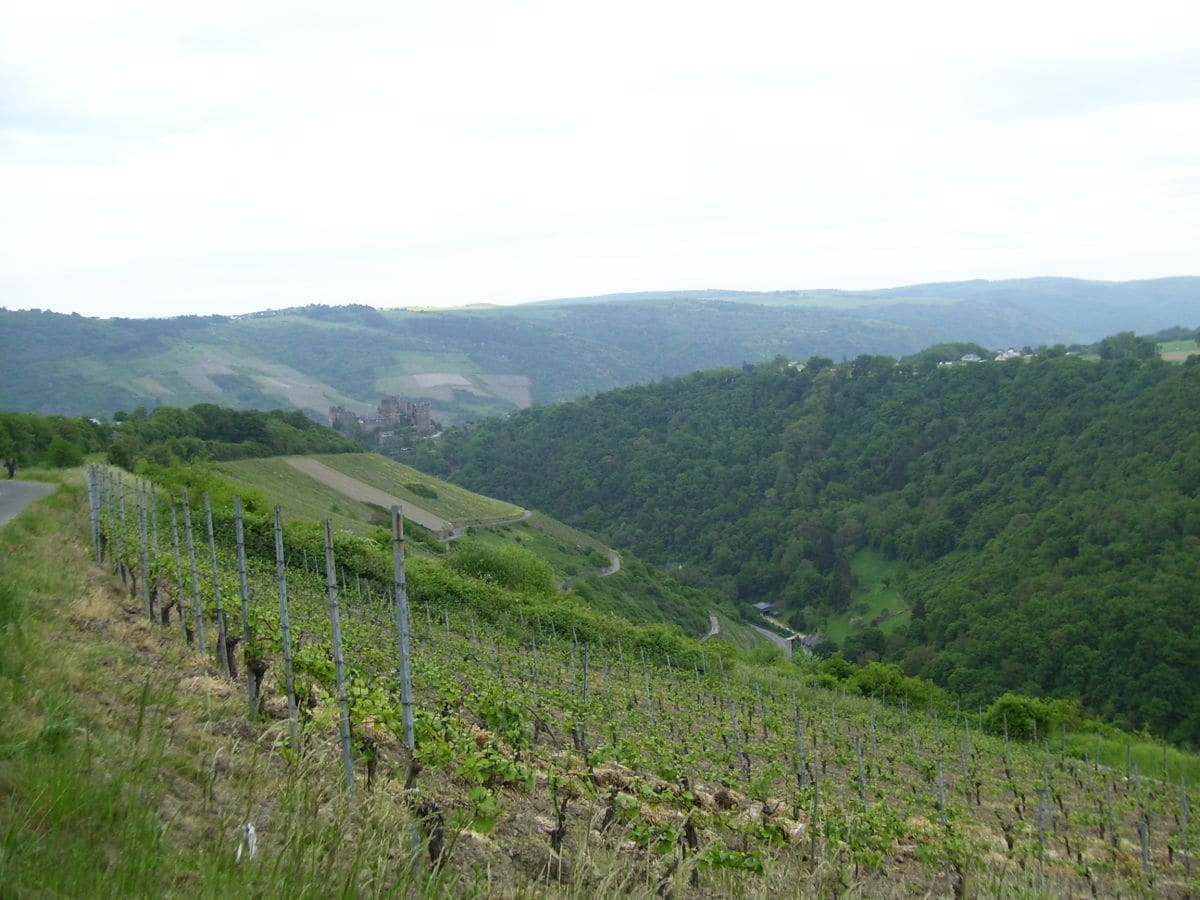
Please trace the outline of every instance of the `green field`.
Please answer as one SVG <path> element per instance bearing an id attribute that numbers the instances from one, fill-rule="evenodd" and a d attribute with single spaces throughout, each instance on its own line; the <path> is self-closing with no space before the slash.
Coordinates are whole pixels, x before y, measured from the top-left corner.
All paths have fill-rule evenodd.
<path id="1" fill-rule="evenodd" d="M 1200 352 L 1200 344 L 1193 340 L 1182 340 L 1178 341 L 1161 342 L 1157 345 L 1160 357 L 1168 362 L 1183 362 L 1191 356 Z"/>
<path id="2" fill-rule="evenodd" d="M 597 538 L 537 511 L 531 511 L 528 520 L 528 524 L 535 529 L 585 552 L 594 550 L 602 554 L 607 555 L 610 549 Z"/>
<path id="3" fill-rule="evenodd" d="M 458 525 L 509 518 L 521 515 L 522 508 L 513 504 L 479 495 L 377 454 L 326 454 L 313 457 L 325 465 Z M 413 485 L 421 486 L 414 491 Z"/>
<path id="4" fill-rule="evenodd" d="M 371 505 L 354 500 L 310 477 L 287 463 L 281 457 L 224 462 L 217 465 L 217 470 L 235 482 L 260 489 L 272 503 L 280 505 L 285 521 L 331 519 L 335 528 L 361 533 L 376 525 L 388 526 L 388 518 L 386 513 Z"/>
<path id="5" fill-rule="evenodd" d="M 487 546 L 517 543 L 549 562 L 563 584 L 591 575 L 608 565 L 608 548 L 597 539 L 540 513 L 530 513 L 526 520 L 508 522 L 491 527 L 470 527 L 469 522 L 488 522 L 521 515 L 521 508 L 477 495 L 377 455 L 367 454 L 320 455 L 319 460 L 324 464 L 412 504 L 471 528 L 470 537 Z M 322 520 L 329 517 L 337 528 L 362 533 L 374 526 L 387 526 L 387 515 L 377 507 L 348 497 L 278 458 L 226 462 L 217 466 L 220 472 L 238 483 L 261 490 L 271 502 L 280 504 L 286 521 L 301 519 Z M 405 485 L 419 484 L 436 494 L 436 498 L 417 493 Z"/>
<path id="6" fill-rule="evenodd" d="M 494 527 L 481 527 L 471 535 L 484 543 L 518 542 L 548 560 L 563 576 L 585 575 L 608 564 L 608 549 L 600 540 L 540 513 L 530 512 L 526 520 L 516 520 L 524 511 L 519 507 L 473 493 L 374 454 L 330 454 L 314 457 L 327 466 L 435 514 L 464 525 L 501 521 Z M 352 499 L 293 467 L 281 457 L 219 463 L 218 471 L 238 483 L 261 489 L 273 503 L 281 504 L 286 519 L 334 519 L 336 526 L 361 531 L 372 525 L 386 525 L 386 519 L 375 506 Z M 414 491 L 409 485 L 420 485 L 436 494 L 435 498 Z"/>
<path id="7" fill-rule="evenodd" d="M 855 582 L 850 607 L 846 612 L 828 619 L 822 635 L 841 644 L 849 634 L 875 623 L 886 635 L 900 624 L 908 621 L 909 617 L 898 586 L 900 567 L 875 550 L 865 549 L 855 555 L 850 565 Z"/>
<path id="8" fill-rule="evenodd" d="M 1177 341 L 1162 342 L 1157 345 L 1160 353 L 1177 352 L 1192 352 L 1200 350 L 1200 345 L 1194 340 L 1181 340 Z"/>

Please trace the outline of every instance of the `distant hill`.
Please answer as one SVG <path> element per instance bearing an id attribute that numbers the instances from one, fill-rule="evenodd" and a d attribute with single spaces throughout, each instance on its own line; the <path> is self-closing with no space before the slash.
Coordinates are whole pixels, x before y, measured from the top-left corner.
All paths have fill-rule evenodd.
<path id="1" fill-rule="evenodd" d="M 168 319 L 95 319 L 38 311 L 0 310 L 0 409 L 106 417 L 119 410 L 212 403 L 233 408 L 299 408 L 320 419 L 335 404 L 368 414 L 385 394 L 431 402 L 435 421 L 455 423 L 707 368 L 760 362 L 781 355 L 797 360 L 819 355 L 839 360 L 866 353 L 902 356 L 943 341 L 972 341 L 987 347 L 1089 343 L 1116 331 L 1152 332 L 1171 325 L 1200 326 L 1200 277 L 1112 283 L 1050 278 L 992 282 L 976 281 L 853 292 L 827 290 L 756 293 L 718 290 L 658 292 L 560 300 L 516 306 L 435 310 L 378 310 L 363 306 L 309 306 L 236 317 L 180 317 Z"/>

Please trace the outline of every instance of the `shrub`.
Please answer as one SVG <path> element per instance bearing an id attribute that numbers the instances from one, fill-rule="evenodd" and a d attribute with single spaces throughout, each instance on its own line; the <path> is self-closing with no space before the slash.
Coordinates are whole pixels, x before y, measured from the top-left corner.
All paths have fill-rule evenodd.
<path id="1" fill-rule="evenodd" d="M 47 450 L 47 463 L 53 468 L 67 468 L 82 465 L 84 455 L 78 446 L 59 435 L 54 437 Z"/>
<path id="2" fill-rule="evenodd" d="M 514 547 L 489 548 L 470 540 L 460 542 L 448 559 L 448 564 L 455 570 L 467 575 L 505 587 L 518 592 L 542 596 L 547 596 L 555 592 L 555 580 L 553 568 L 539 557 L 524 548 Z"/>
<path id="3" fill-rule="evenodd" d="M 1021 740 L 1032 740 L 1037 737 L 1049 735 L 1053 729 L 1076 724 L 1080 716 L 1077 702 L 1065 700 L 1045 700 L 1008 692 L 996 699 L 985 713 L 983 723 L 985 731 L 997 735 L 1004 735 L 1006 726 L 1009 737 Z"/>

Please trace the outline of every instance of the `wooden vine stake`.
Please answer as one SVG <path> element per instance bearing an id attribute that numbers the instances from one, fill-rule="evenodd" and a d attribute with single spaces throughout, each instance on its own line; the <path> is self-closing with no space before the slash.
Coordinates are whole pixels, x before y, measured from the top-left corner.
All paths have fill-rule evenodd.
<path id="1" fill-rule="evenodd" d="M 99 469 L 95 464 L 88 467 L 88 484 L 89 514 L 94 560 L 97 564 L 101 562 L 100 523 L 100 494 Z"/>
<path id="2" fill-rule="evenodd" d="M 644 680 L 646 704 L 648 718 L 651 725 L 655 725 L 655 715 L 652 695 L 647 663 L 644 649 L 641 649 L 641 658 Z"/>
<path id="3" fill-rule="evenodd" d="M 186 616 L 185 591 L 182 568 L 178 524 L 173 498 L 171 504 L 171 530 L 173 555 L 175 566 L 177 589 L 177 605 L 181 629 L 186 644 L 188 640 L 188 632 Z"/>
<path id="4" fill-rule="evenodd" d="M 219 572 L 213 525 L 210 495 L 206 492 L 204 496 L 207 535 L 211 557 L 211 565 L 215 611 L 218 628 L 218 636 L 217 657 L 223 674 L 228 678 L 231 673 L 228 652 L 228 638 L 220 588 Z"/>
<path id="5" fill-rule="evenodd" d="M 802 724 L 797 700 L 794 692 L 792 698 L 796 749 L 797 757 L 797 780 L 799 789 L 803 790 L 806 786 L 807 780 L 807 765 Z"/>
<path id="6" fill-rule="evenodd" d="M 198 568 L 196 560 L 195 548 L 187 489 L 183 489 L 182 497 L 185 531 L 185 537 L 189 559 L 194 607 L 195 636 L 200 653 L 207 656 L 207 651 L 203 612 L 200 594 Z"/>
<path id="7" fill-rule="evenodd" d="M 734 741 L 734 749 L 741 768 L 745 784 L 749 785 L 751 778 L 749 758 L 743 750 L 742 739 L 737 713 L 736 703 L 732 693 L 727 675 L 722 671 L 726 696 L 729 709 L 731 730 Z"/>
<path id="8" fill-rule="evenodd" d="M 158 571 L 161 567 L 159 553 L 158 504 L 157 486 L 149 482 L 149 487 L 151 538 L 151 546 L 153 550 L 151 557 L 151 564 L 156 585 L 162 573 Z"/>
<path id="9" fill-rule="evenodd" d="M 1189 801 L 1186 786 L 1181 781 L 1180 820 L 1180 824 L 1185 875 L 1190 882 L 1191 876 L 1191 856 L 1189 842 Z"/>
<path id="10" fill-rule="evenodd" d="M 391 507 L 394 581 L 393 588 L 399 657 L 399 673 L 401 684 L 402 711 L 405 733 L 405 744 L 409 752 L 409 770 L 406 780 L 406 790 L 413 792 L 410 797 L 415 799 L 416 776 L 418 770 L 415 753 L 415 734 L 413 710 L 411 665 L 411 619 L 407 592 L 402 508 L 398 505 Z M 410 843 L 413 863 L 420 870 L 422 840 L 420 816 L 413 823 Z"/>
<path id="11" fill-rule="evenodd" d="M 865 805 L 867 804 L 867 785 L 864 767 L 864 761 L 861 736 L 855 734 L 855 751 L 857 763 L 857 770 L 860 801 Z"/>
<path id="12" fill-rule="evenodd" d="M 346 690 L 344 657 L 341 636 L 340 616 L 338 605 L 338 583 L 334 557 L 332 523 L 330 519 L 324 519 L 326 570 L 332 631 L 332 649 L 335 668 L 335 677 L 337 700 L 339 707 L 339 726 L 346 792 L 352 802 L 355 794 L 348 699 Z"/>
<path id="13" fill-rule="evenodd" d="M 413 713 L 411 664 L 411 626 L 406 581 L 402 508 L 394 505 L 391 510 L 392 518 L 395 612 L 399 652 L 402 705 L 406 744 L 411 754 L 415 753 L 415 735 Z"/>
<path id="14" fill-rule="evenodd" d="M 144 611 L 148 618 L 153 621 L 153 611 L 151 602 L 149 582 L 149 558 L 147 538 L 147 520 L 145 506 L 139 501 L 137 509 L 138 515 L 139 550 L 139 566 L 141 581 L 141 589 Z"/>
<path id="15" fill-rule="evenodd" d="M 235 536 L 239 581 L 243 632 L 242 645 L 246 671 L 249 712 L 250 719 L 256 718 L 259 704 L 259 677 L 265 670 L 253 652 L 253 637 L 251 625 L 249 601 L 249 588 L 246 567 L 242 501 L 240 496 L 235 495 L 233 499 L 235 522 Z"/>
<path id="16" fill-rule="evenodd" d="M 285 686 L 287 695 L 290 735 L 293 749 L 299 754 L 301 747 L 298 725 L 288 603 L 286 573 L 286 562 L 284 554 L 283 533 L 280 505 L 274 505 L 274 528 L 276 563 L 276 571 L 279 595 L 282 645 L 285 673 Z"/>
<path id="17" fill-rule="evenodd" d="M 118 474 L 120 529 L 118 535 L 118 552 L 117 559 L 119 572 L 123 585 L 129 587 L 129 570 L 126 562 L 128 533 L 126 506 L 125 486 L 123 477 Z"/>
<path id="18" fill-rule="evenodd" d="M 939 757 L 936 761 L 936 768 L 937 790 L 939 814 L 939 825 L 943 830 L 947 830 L 946 805 L 946 796 L 945 783 L 942 759 Z"/>

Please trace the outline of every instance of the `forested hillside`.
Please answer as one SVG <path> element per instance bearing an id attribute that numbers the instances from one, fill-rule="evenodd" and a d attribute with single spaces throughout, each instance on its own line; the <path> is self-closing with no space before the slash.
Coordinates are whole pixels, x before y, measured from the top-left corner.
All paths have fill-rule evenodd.
<path id="1" fill-rule="evenodd" d="M 1143 334 L 1193 318 L 1200 305 L 1200 278 L 1113 283 L 1050 278 L 994 282 L 976 281 L 870 291 L 676 291 L 492 307 L 433 310 L 309 305 L 237 317 L 189 316 L 166 319 L 95 319 L 36 310 L 0 310 L 0 409 L 107 418 L 118 410 L 208 403 L 239 409 L 295 408 L 323 421 L 331 406 L 343 405 L 360 414 L 373 412 L 384 395 L 397 395 L 429 403 L 436 422 L 455 423 L 711 367 L 763 362 L 780 353 L 794 360 L 816 355 L 842 360 L 865 353 L 904 355 L 944 340 L 969 340 L 989 348 L 1088 343 L 1116 330 L 1132 328 Z"/>
<path id="2" fill-rule="evenodd" d="M 449 433 L 421 464 L 481 492 L 547 511 L 661 564 L 683 565 L 683 577 L 718 579 L 741 600 L 776 602 L 798 626 L 817 627 L 851 602 L 856 554 L 870 548 L 890 561 L 910 616 L 886 636 L 866 623 L 845 644 L 857 661 L 890 660 L 952 689 L 968 704 L 984 703 L 1007 690 L 1079 700 L 1087 710 L 1182 741 L 1200 744 L 1200 597 L 1200 445 L 1200 365 L 1137 359 L 1140 343 L 1111 340 L 1099 361 L 1066 356 L 938 367 L 930 356 L 898 364 L 889 357 L 862 356 L 847 364 L 812 358 L 801 370 L 781 359 L 750 370 L 714 370 L 549 408 L 536 408 Z"/>
<path id="3" fill-rule="evenodd" d="M 105 423 L 98 420 L 0 411 L 0 458 L 14 457 L 20 467 L 35 464 L 58 468 L 80 465 L 85 454 L 103 453 L 109 461 L 133 472 L 138 462 L 147 459 L 161 465 L 177 462 L 241 459 L 287 454 L 354 452 L 358 447 L 333 430 L 316 423 L 298 411 L 229 410 L 210 404 L 199 404 L 189 409 L 164 407 L 121 414 L 116 423 Z"/>

